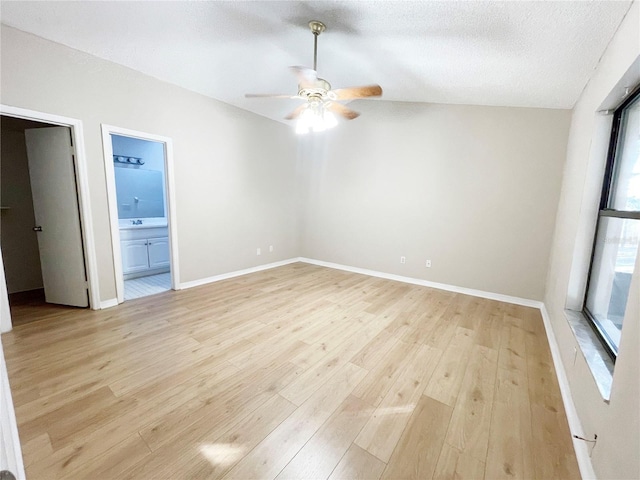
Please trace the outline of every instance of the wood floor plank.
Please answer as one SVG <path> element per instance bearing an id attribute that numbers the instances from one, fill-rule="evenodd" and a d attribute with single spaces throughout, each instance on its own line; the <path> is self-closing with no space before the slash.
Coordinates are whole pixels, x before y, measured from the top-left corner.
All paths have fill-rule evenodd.
<path id="1" fill-rule="evenodd" d="M 377 290 L 374 294 L 370 296 L 370 306 L 365 310 L 369 313 L 376 315 L 384 313 L 384 312 L 397 311 L 398 309 L 391 300 L 396 300 L 402 297 L 410 291 L 411 286 L 398 282 L 389 282 L 387 288 Z"/>
<path id="2" fill-rule="evenodd" d="M 210 442 L 207 437 L 203 438 L 203 444 L 199 447 L 200 451 L 205 458 L 206 462 L 193 463 L 183 471 L 186 478 L 220 478 L 232 468 L 243 456 L 257 445 L 295 411 L 296 406 L 279 395 L 275 395 L 271 401 L 267 402 L 257 410 L 246 417 L 234 427 L 221 436 Z M 216 452 L 215 446 L 232 446 L 231 455 L 225 455 L 224 450 L 222 456 Z"/>
<path id="3" fill-rule="evenodd" d="M 500 367 L 497 376 L 497 383 L 493 406 L 489 435 L 488 453 L 486 459 L 487 468 L 486 473 L 487 478 L 513 478 L 522 479 L 529 478 L 525 469 L 525 464 L 530 464 L 525 459 L 525 455 L 529 456 L 531 452 L 524 449 L 524 445 L 531 444 L 528 437 L 532 433 L 526 427 L 531 421 L 527 390 L 527 383 L 526 376 L 517 369 L 507 369 Z"/>
<path id="4" fill-rule="evenodd" d="M 88 436 L 76 438 L 72 445 L 55 451 L 51 456 L 35 465 L 31 470 L 35 478 L 48 476 L 52 478 L 67 478 L 77 465 L 85 463 L 93 463 L 93 459 L 105 452 L 150 423 L 158 421 L 177 407 L 193 398 L 197 398 L 220 390 L 220 385 L 223 381 L 238 370 L 230 364 L 225 371 L 219 371 L 212 375 L 192 377 L 188 382 L 176 384 L 172 387 L 167 389 L 155 384 L 151 384 L 146 391 L 137 392 L 137 397 L 144 408 L 124 414 L 103 427 L 95 428 Z M 197 433 L 199 429 L 190 429 L 188 433 L 192 435 Z M 181 435 L 181 440 L 187 436 Z"/>
<path id="5" fill-rule="evenodd" d="M 30 400 L 23 399 L 15 409 L 21 423 L 33 420 L 46 414 L 63 407 L 69 403 L 70 399 L 89 394 L 104 388 L 104 383 L 96 379 L 82 383 L 70 389 L 66 389 L 59 392 L 43 396 L 37 395 L 34 399 Z"/>
<path id="6" fill-rule="evenodd" d="M 43 433 L 27 441 L 23 441 L 21 447 L 23 454 L 25 467 L 26 467 L 40 460 L 50 457 L 53 452 L 53 448 L 47 433 Z"/>
<path id="7" fill-rule="evenodd" d="M 105 380 L 119 380 L 124 376 L 132 375 L 141 370 L 148 367 L 148 363 L 140 360 L 147 358 L 155 358 L 163 348 L 166 349 L 166 345 L 160 344 L 151 348 L 142 349 L 135 347 L 133 353 L 128 351 L 128 345 L 123 348 L 127 352 L 126 359 L 120 360 L 111 353 L 112 360 L 99 363 L 93 362 L 80 362 L 75 365 L 68 367 L 59 373 L 54 370 L 47 375 L 39 375 L 32 379 L 37 386 L 38 397 L 43 397 L 58 393 L 65 390 L 72 390 L 80 385 L 99 380 L 105 385 Z M 198 348 L 198 343 L 193 339 L 183 342 L 179 339 L 166 339 L 177 347 L 172 351 L 174 355 L 182 353 L 192 348 Z M 21 387 L 20 383 L 16 381 L 16 387 Z M 26 375 L 22 378 L 30 378 L 30 375 Z"/>
<path id="8" fill-rule="evenodd" d="M 332 354 L 322 361 L 311 367 L 303 373 L 295 380 L 279 393 L 296 405 L 300 405 L 305 401 L 329 379 L 337 371 L 343 366 L 365 345 L 373 338 L 385 327 L 386 323 L 383 319 L 376 319 L 359 328 L 356 334 L 347 339 L 336 348 Z"/>
<path id="9" fill-rule="evenodd" d="M 96 479 L 105 478 L 118 478 L 129 468 L 148 455 L 150 451 L 148 447 L 139 435 L 133 435 L 94 459 L 89 463 L 84 464 L 72 472 L 73 477 L 78 478 Z"/>
<path id="10" fill-rule="evenodd" d="M 488 305 L 489 300 L 474 296 L 473 297 L 465 296 L 465 299 L 461 313 L 458 319 L 457 325 L 464 328 L 475 331 L 482 328 L 481 319 L 482 312 Z"/>
<path id="11" fill-rule="evenodd" d="M 433 478 L 441 480 L 481 480 L 487 478 L 487 480 L 495 480 L 493 477 L 485 477 L 485 462 L 478 460 L 470 455 L 464 453 L 445 442 L 441 451 Z"/>
<path id="12" fill-rule="evenodd" d="M 308 478 L 327 478 L 338 464 L 370 416 L 373 407 L 364 402 L 356 397 L 349 396 L 312 438 L 305 445 L 278 476 L 277 480 Z"/>
<path id="13" fill-rule="evenodd" d="M 150 333 L 148 339 L 129 338 L 120 345 L 132 349 L 127 358 L 114 358 L 112 354 L 114 342 L 108 341 L 90 347 L 84 346 L 71 349 L 66 357 L 58 351 L 39 359 L 33 358 L 28 367 L 12 366 L 12 371 L 19 377 L 16 386 L 20 386 L 22 379 L 31 379 L 37 385 L 41 392 L 45 393 L 46 387 L 50 386 L 51 392 L 56 392 L 65 387 L 63 381 L 67 381 L 72 385 L 74 381 L 78 383 L 79 374 L 86 374 L 87 381 L 110 374 L 114 368 L 127 366 L 126 362 L 138 358 L 143 358 L 155 350 L 161 350 L 165 344 L 156 335 L 175 345 L 176 351 L 180 351 L 198 346 L 198 342 L 180 333 L 169 333 L 161 334 L 156 331 Z M 70 376 L 71 371 L 76 375 Z M 131 364 L 127 365 L 131 370 Z M 79 344 L 83 345 L 81 339 Z"/>
<path id="14" fill-rule="evenodd" d="M 579 478 L 579 473 L 572 447 L 567 443 L 560 440 L 570 436 L 565 417 L 555 409 L 549 409 L 544 406 L 535 403 L 531 405 L 532 431 L 534 439 L 533 453 L 536 476 L 540 478 Z"/>
<path id="15" fill-rule="evenodd" d="M 500 341 L 502 336 L 503 316 L 503 312 L 501 308 L 501 302 L 487 300 L 480 309 L 477 314 L 479 319 L 479 327 L 475 331 L 474 340 L 476 344 L 497 350 L 500 348 Z"/>
<path id="16" fill-rule="evenodd" d="M 440 323 L 441 319 L 449 307 L 455 294 L 443 291 L 433 290 L 432 295 L 424 302 L 418 306 L 420 314 L 415 330 L 408 334 L 401 337 L 401 340 L 411 343 L 426 343 L 431 333 Z M 428 301 L 430 308 L 426 309 L 423 307 Z M 437 348 L 442 348 L 442 345 L 438 345 Z"/>
<path id="17" fill-rule="evenodd" d="M 369 404 L 376 406 L 380 404 L 407 364 L 413 356 L 420 349 L 419 345 L 410 345 L 400 341 L 392 337 L 393 345 L 388 354 L 382 357 L 378 363 L 371 368 L 367 375 L 354 391 L 354 395 L 362 399 Z"/>
<path id="18" fill-rule="evenodd" d="M 363 448 L 384 462 L 388 462 L 395 447 L 421 396 L 442 352 L 426 345 L 420 345 L 402 373 L 382 401 L 358 436 L 354 443 Z"/>
<path id="19" fill-rule="evenodd" d="M 127 424 L 115 419 L 106 425 L 96 428 L 86 435 L 74 437 L 73 443 L 57 449 L 47 456 L 40 458 L 35 462 L 27 467 L 29 478 L 40 479 L 60 479 L 73 478 L 73 471 L 93 465 L 95 459 L 108 453 L 111 449 L 115 449 L 121 443 L 137 435 L 135 430 L 122 427 Z"/>
<path id="20" fill-rule="evenodd" d="M 367 370 L 371 370 L 387 356 L 397 341 L 396 338 L 385 330 L 383 330 L 358 352 L 351 360 L 351 362 Z"/>
<path id="21" fill-rule="evenodd" d="M 445 310 L 423 340 L 425 344 L 438 348 L 442 348 L 450 343 L 451 338 L 454 336 L 456 328 L 460 319 L 464 314 L 465 305 L 471 300 L 467 297 L 457 294 L 453 298 Z"/>
<path id="22" fill-rule="evenodd" d="M 179 470 L 181 478 L 220 478 L 227 472 L 244 456 L 295 410 L 295 406 L 276 393 L 255 410 L 249 413 L 227 429 L 219 423 L 205 433 L 191 431 L 152 453 L 123 474 L 122 479 L 173 478 Z"/>
<path id="23" fill-rule="evenodd" d="M 458 395 L 471 353 L 471 346 L 474 340 L 474 336 L 473 331 L 462 327 L 456 327 L 456 332 L 440 360 L 426 388 L 424 393 L 434 399 L 453 407 L 457 401 Z"/>
<path id="24" fill-rule="evenodd" d="M 504 368 L 509 369 L 516 369 L 526 375 L 527 366 L 525 340 L 526 342 L 526 332 L 518 327 L 512 325 L 509 321 L 508 315 L 504 322 L 499 352 L 499 365 Z"/>
<path id="25" fill-rule="evenodd" d="M 137 480 L 173 478 L 300 478 L 365 479 L 390 478 L 580 478 L 542 318 L 535 309 L 301 263 L 297 263 L 180 291 L 170 291 L 99 311 L 54 306 L 36 302 L 11 307 L 16 328 L 2 337 L 27 474 L 29 479 L 115 478 Z"/>
<path id="26" fill-rule="evenodd" d="M 453 412 L 446 438 L 447 442 L 461 451 L 481 461 L 485 461 L 487 451 L 493 401 L 498 356 L 495 350 L 476 345 L 472 347 L 472 352 L 468 367 L 464 377 L 460 393 Z"/>
<path id="27" fill-rule="evenodd" d="M 57 409 L 43 415 L 19 424 L 21 438 L 25 441 L 29 441 L 35 438 L 44 430 L 48 433 L 52 445 L 56 445 L 65 438 L 90 424 L 104 414 L 105 410 L 111 408 L 120 402 L 107 385 L 99 389 L 65 404 Z M 130 398 L 126 402 L 131 403 Z"/>
<path id="28" fill-rule="evenodd" d="M 230 388 L 224 388 L 205 396 L 192 398 L 172 411 L 167 413 L 157 421 L 144 427 L 140 431 L 141 436 L 150 447 L 154 451 L 182 436 L 188 431 L 190 435 L 197 433 L 209 431 L 213 425 L 224 421 L 229 422 L 235 417 L 258 407 L 300 373 L 297 367 L 291 364 L 284 364 L 272 369 L 268 368 L 256 371 L 250 371 L 243 375 L 238 375 Z"/>
<path id="29" fill-rule="evenodd" d="M 423 289 L 414 287 L 410 289 L 398 305 L 402 306 L 402 310 L 396 315 L 393 321 L 388 327 L 388 331 L 392 332 L 399 339 L 407 343 L 418 343 L 420 336 L 419 332 L 425 324 L 424 320 L 426 313 L 422 306 L 437 296 L 434 289 Z"/>
<path id="30" fill-rule="evenodd" d="M 231 479 L 242 479 L 253 478 L 272 479 L 276 477 L 304 445 L 347 397 L 351 392 L 356 384 L 362 379 L 366 371 L 348 362 L 332 377 L 328 381 L 323 389 L 317 392 L 295 411 L 239 462 L 224 478 Z"/>
<path id="31" fill-rule="evenodd" d="M 406 479 L 419 480 L 431 478 L 435 470 L 444 441 L 453 408 L 424 395 L 420 399 L 410 419 L 408 424 L 399 440 L 384 472 L 382 478 L 390 480 L 399 479 Z"/>
<path id="32" fill-rule="evenodd" d="M 353 443 L 347 452 L 335 469 L 328 480 L 375 480 L 379 479 L 383 472 L 386 464 L 363 449 Z"/>
<path id="33" fill-rule="evenodd" d="M 348 330 L 342 329 L 333 333 L 329 336 L 323 336 L 317 341 L 312 340 L 319 334 L 316 330 L 314 334 L 302 340 L 311 347 L 303 350 L 290 361 L 305 369 L 313 367 L 325 361 L 333 355 L 340 349 L 344 349 L 347 342 L 358 337 L 358 331 L 363 328 L 364 323 L 358 320 L 350 325 Z M 329 325 L 328 328 L 333 328 Z"/>

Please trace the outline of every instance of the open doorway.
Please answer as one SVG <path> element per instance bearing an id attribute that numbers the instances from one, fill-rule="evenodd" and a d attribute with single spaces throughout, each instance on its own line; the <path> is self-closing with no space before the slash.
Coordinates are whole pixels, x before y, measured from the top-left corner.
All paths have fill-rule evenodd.
<path id="1" fill-rule="evenodd" d="M 103 142 L 107 177 L 117 295 L 119 303 L 175 289 L 177 284 L 177 247 L 175 237 L 175 216 L 172 199 L 172 175 L 171 140 L 167 138 L 103 125 Z"/>
<path id="2" fill-rule="evenodd" d="M 0 241 L 5 269 L 5 275 L 10 306 L 31 301 L 44 303 L 44 289 L 37 235 L 32 229 L 36 224 L 29 173 L 25 134 L 26 128 L 41 128 L 50 126 L 42 123 L 8 117 L 1 117 L 0 123 Z"/>
<path id="3" fill-rule="evenodd" d="M 89 307 L 91 303 L 87 273 L 88 268 L 79 199 L 74 131 L 71 125 L 54 124 L 23 117 L 3 115 L 0 119 L 0 207 L 0 239 L 10 311 L 15 323 L 24 323 L 34 317 L 32 307 L 47 304 L 81 307 Z"/>

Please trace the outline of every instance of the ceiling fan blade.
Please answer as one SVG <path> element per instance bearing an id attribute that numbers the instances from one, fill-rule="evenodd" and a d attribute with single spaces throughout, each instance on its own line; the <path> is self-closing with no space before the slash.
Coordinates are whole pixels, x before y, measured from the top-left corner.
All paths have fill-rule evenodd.
<path id="1" fill-rule="evenodd" d="M 370 86 L 353 87 L 331 90 L 337 100 L 343 100 L 363 98 L 372 97 L 377 97 L 382 95 L 382 88 L 378 85 L 368 85 Z"/>
<path id="2" fill-rule="evenodd" d="M 349 120 L 357 118 L 360 114 L 350 109 L 339 103 L 335 102 L 328 102 L 325 104 L 325 108 Z"/>
<path id="3" fill-rule="evenodd" d="M 308 105 L 309 104 L 305 103 L 298 107 L 284 118 L 287 120 L 292 120 L 297 119 L 308 106 Z"/>
<path id="4" fill-rule="evenodd" d="M 293 99 L 300 98 L 298 95 L 280 94 L 245 94 L 245 98 L 286 98 Z"/>
<path id="5" fill-rule="evenodd" d="M 301 88 L 312 88 L 316 84 L 317 80 L 317 72 L 314 70 L 306 67 L 298 66 L 291 66 L 290 69 L 296 76 L 299 84 Z"/>

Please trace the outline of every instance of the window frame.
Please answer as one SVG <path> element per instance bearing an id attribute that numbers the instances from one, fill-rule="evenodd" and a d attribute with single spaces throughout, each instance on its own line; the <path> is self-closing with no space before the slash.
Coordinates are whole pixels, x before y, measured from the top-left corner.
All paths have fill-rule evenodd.
<path id="1" fill-rule="evenodd" d="M 610 199 L 615 179 L 616 157 L 618 147 L 620 143 L 621 121 L 626 108 L 640 97 L 640 85 L 638 85 L 614 111 L 611 133 L 607 154 L 606 163 L 593 241 L 585 291 L 584 294 L 582 312 L 615 365 L 617 357 L 617 349 L 612 346 L 607 335 L 601 328 L 595 318 L 587 308 L 587 302 L 596 252 L 598 232 L 602 219 L 609 217 L 640 220 L 640 212 L 609 209 Z"/>

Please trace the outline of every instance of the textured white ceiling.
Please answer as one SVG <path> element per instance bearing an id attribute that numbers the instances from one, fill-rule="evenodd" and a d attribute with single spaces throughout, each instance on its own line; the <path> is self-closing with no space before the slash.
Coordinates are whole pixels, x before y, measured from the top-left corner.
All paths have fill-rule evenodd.
<path id="1" fill-rule="evenodd" d="M 319 37 L 318 73 L 336 88 L 376 83 L 384 88 L 384 100 L 489 105 L 564 108 L 573 106 L 630 5 L 629 1 L 416 1 L 329 1 L 297 2 L 292 1 L 100 2 L 2 2 L 0 13 L 2 23 L 78 49 L 262 115 L 279 120 L 300 102 L 295 100 L 245 99 L 244 93 L 296 93 L 296 82 L 287 67 L 291 65 L 312 66 L 313 38 L 306 23 L 314 18 L 327 24 L 327 31 Z M 357 110 L 357 100 L 350 106 Z"/>

